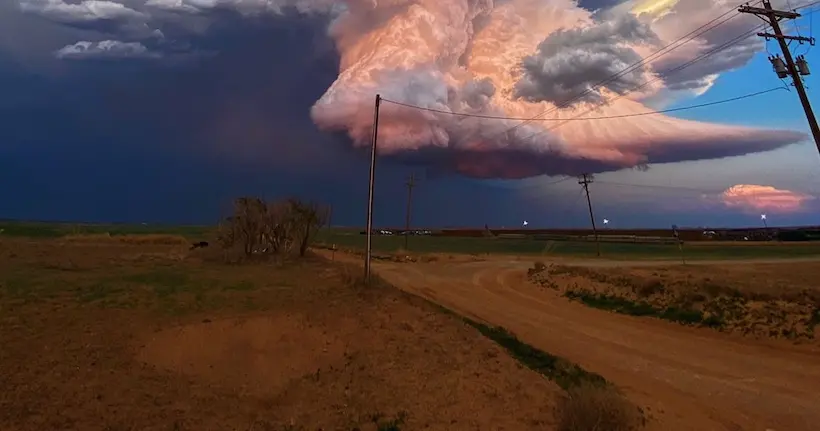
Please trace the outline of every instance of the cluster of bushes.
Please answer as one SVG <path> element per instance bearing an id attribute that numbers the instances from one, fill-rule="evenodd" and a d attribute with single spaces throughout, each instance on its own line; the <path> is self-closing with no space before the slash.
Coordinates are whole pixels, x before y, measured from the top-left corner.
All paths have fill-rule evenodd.
<path id="1" fill-rule="evenodd" d="M 820 230 L 797 230 L 793 231 L 781 231 L 776 234 L 777 240 L 786 242 L 793 241 L 816 241 L 820 240 Z"/>
<path id="2" fill-rule="evenodd" d="M 286 256 L 293 255 L 304 256 L 317 233 L 327 222 L 330 209 L 312 202 L 306 202 L 293 198 L 279 201 L 267 202 L 261 198 L 245 197 L 234 200 L 233 216 L 226 218 L 219 223 L 217 241 L 225 253 L 225 259 L 229 261 L 245 259 L 255 256 Z"/>

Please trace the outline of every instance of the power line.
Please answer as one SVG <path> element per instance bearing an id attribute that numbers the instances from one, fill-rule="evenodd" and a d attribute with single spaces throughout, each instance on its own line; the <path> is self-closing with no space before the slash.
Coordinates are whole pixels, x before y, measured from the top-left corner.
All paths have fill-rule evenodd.
<path id="1" fill-rule="evenodd" d="M 626 187 L 646 188 L 655 189 L 674 190 L 691 191 L 701 193 L 720 193 L 724 191 L 700 189 L 684 187 L 672 186 L 667 186 L 644 184 L 633 184 L 614 182 L 607 181 L 603 181 L 599 180 L 597 183 L 601 184 L 617 186 Z"/>
<path id="2" fill-rule="evenodd" d="M 702 35 L 724 24 L 740 14 L 734 7 L 723 14 L 713 19 L 663 47 L 646 57 L 641 59 L 633 64 L 590 87 L 577 96 L 567 101 L 557 104 L 535 116 L 516 125 L 492 137 L 494 139 L 499 136 L 506 134 L 528 123 L 568 105 L 591 93 L 600 87 L 607 84 L 629 72 L 676 49 Z M 731 14 L 730 17 L 708 28 L 708 26 Z M 744 2 L 740 4 L 749 4 L 749 2 Z"/>
<path id="3" fill-rule="evenodd" d="M 722 193 L 725 189 L 716 190 L 718 189 L 704 189 L 688 187 L 668 186 L 653 184 L 635 184 L 600 180 L 596 179 L 595 182 L 598 184 L 621 187 L 645 188 L 649 189 L 672 190 L 695 192 L 705 194 L 718 193 Z M 552 181 L 535 185 L 527 186 L 527 188 L 534 187 L 545 187 L 560 184 L 575 177 L 567 176 L 558 180 Z"/>
<path id="4" fill-rule="evenodd" d="M 532 121 L 567 121 L 612 119 L 652 115 L 681 111 L 717 105 L 736 101 L 758 96 L 769 93 L 774 91 L 787 89 L 784 87 L 775 87 L 770 89 L 726 99 L 705 103 L 661 110 L 656 110 L 640 113 L 593 117 L 561 119 L 548 118 L 542 118 Z M 383 98 L 382 101 L 409 108 L 414 109 L 449 115 L 489 119 L 508 120 L 526 120 L 526 118 L 497 116 L 465 113 L 440 110 L 412 105 Z"/>
<path id="5" fill-rule="evenodd" d="M 586 200 L 587 200 L 590 219 L 593 230 L 596 246 L 596 253 L 599 258 L 600 256 L 600 246 L 594 214 L 592 206 L 591 201 L 589 190 L 589 184 L 593 182 L 592 175 L 584 173 L 579 180 L 578 184 L 582 185 L 584 191 L 586 195 Z"/>
<path id="6" fill-rule="evenodd" d="M 589 120 L 598 120 L 616 118 L 624 118 L 675 112 L 727 103 L 757 96 L 781 89 L 780 87 L 713 102 L 642 113 L 580 118 L 585 115 L 600 108 L 602 104 L 610 103 L 661 79 L 665 78 L 715 54 L 748 37 L 766 25 L 761 24 L 725 43 L 704 53 L 689 61 L 661 73 L 657 76 L 622 94 L 573 117 L 566 119 L 550 119 L 538 118 L 559 108 L 560 104 L 534 117 L 526 118 L 499 116 L 454 112 L 422 107 L 386 99 L 381 100 L 409 108 L 449 115 L 479 118 L 518 121 L 523 122 L 504 131 L 496 136 L 507 133 L 522 125 L 532 121 L 561 121 L 558 125 L 549 129 L 531 134 L 526 139 L 554 130 L 570 121 Z M 564 104 L 565 105 L 588 94 L 599 87 L 645 63 L 665 54 L 684 44 L 740 15 L 736 10 L 730 10 L 726 12 L 639 61 L 593 86 Z M 734 12 L 732 16 L 703 31 L 698 31 Z M 802 7 L 806 7 L 820 2 L 819 0 Z M 667 52 L 663 51 L 671 47 Z"/>
<path id="7" fill-rule="evenodd" d="M 407 196 L 406 213 L 404 239 L 404 249 L 409 251 L 408 245 L 410 233 L 410 228 L 412 209 L 413 188 L 416 186 L 415 175 L 411 173 L 405 185 L 406 185 L 408 192 Z"/>
<path id="8" fill-rule="evenodd" d="M 414 105 L 382 98 L 382 101 L 409 108 L 448 115 L 501 120 L 519 121 L 523 122 L 500 133 L 505 134 L 530 121 L 561 121 L 562 123 L 553 128 L 530 135 L 528 138 L 553 130 L 569 121 L 633 117 L 681 111 L 732 102 L 765 94 L 783 88 L 778 87 L 767 90 L 712 102 L 676 108 L 632 114 L 580 118 L 581 116 L 598 109 L 601 105 L 596 106 L 574 117 L 567 119 L 544 119 L 539 117 L 558 109 L 558 105 L 534 117 L 510 117 L 447 111 Z M 563 104 L 570 103 L 576 99 L 582 97 L 597 88 L 647 62 L 659 56 L 664 55 L 685 43 L 694 39 L 740 15 L 736 9 L 731 9 L 674 41 L 648 56 L 593 86 L 575 98 Z M 654 78 L 645 82 L 629 91 L 603 103 L 609 103 L 627 95 L 661 79 L 665 78 L 715 54 L 748 37 L 766 25 L 761 24 L 709 51 L 687 62 L 659 74 Z M 701 30 L 733 12 L 732 16 L 709 28 Z M 820 0 L 817 0 L 797 7 L 802 8 L 810 7 L 820 3 Z M 751 4 L 751 2 L 742 2 L 741 4 Z M 668 52 L 661 52 L 671 47 Z"/>
<path id="9" fill-rule="evenodd" d="M 562 126 L 568 122 L 579 118 L 598 109 L 603 105 L 615 101 L 656 81 L 667 77 L 670 75 L 680 71 L 725 49 L 750 36 L 765 26 L 761 24 L 727 42 L 700 55 L 694 59 L 666 71 L 636 87 L 626 92 L 589 109 L 569 119 L 562 120 L 562 122 L 555 126 L 545 130 L 534 133 L 524 139 L 528 139 L 541 134 L 552 131 Z"/>
<path id="10" fill-rule="evenodd" d="M 375 190 L 375 171 L 377 156 L 379 121 L 379 114 L 381 101 L 381 97 L 378 93 L 375 97 L 374 114 L 370 160 L 367 213 L 366 226 L 367 230 L 366 235 L 366 246 L 364 267 L 365 273 L 365 282 L 369 284 L 371 273 L 373 214 L 373 210 Z"/>
<path id="11" fill-rule="evenodd" d="M 574 177 L 569 176 L 565 176 L 559 179 L 544 183 L 537 183 L 521 185 L 517 184 L 516 188 L 520 190 L 523 189 L 529 189 L 542 188 L 550 186 L 559 184 L 568 181 Z M 521 180 L 516 180 L 519 181 Z"/>
<path id="12" fill-rule="evenodd" d="M 809 74 L 808 65 L 803 57 L 799 56 L 795 59 L 790 51 L 787 41 L 808 42 L 814 46 L 815 39 L 801 36 L 784 35 L 779 23 L 782 20 L 787 19 L 792 20 L 800 17 L 799 12 L 774 10 L 769 0 L 763 0 L 763 8 L 744 6 L 739 8 L 739 12 L 753 15 L 768 21 L 774 34 L 766 33 L 757 33 L 757 35 L 767 39 L 772 38 L 777 39 L 783 55 L 783 60 L 778 55 L 769 58 L 779 78 L 790 76 L 799 97 L 812 133 L 818 152 L 820 152 L 820 126 L 817 121 L 804 87 L 802 76 Z"/>
<path id="13" fill-rule="evenodd" d="M 610 103 L 644 87 L 660 79 L 666 78 L 670 75 L 686 68 L 697 62 L 705 59 L 749 37 L 754 33 L 761 29 L 765 28 L 766 24 L 760 24 L 717 47 L 712 49 L 685 63 L 660 74 L 656 77 L 623 94 L 604 102 L 605 103 Z M 546 130 L 531 134 L 525 139 L 529 139 L 540 134 L 554 130 L 569 122 L 598 109 L 603 104 L 600 104 L 570 119 L 563 120 L 560 124 Z M 820 3 L 820 0 L 816 0 L 797 7 L 799 8 L 805 8 L 813 6 Z"/>

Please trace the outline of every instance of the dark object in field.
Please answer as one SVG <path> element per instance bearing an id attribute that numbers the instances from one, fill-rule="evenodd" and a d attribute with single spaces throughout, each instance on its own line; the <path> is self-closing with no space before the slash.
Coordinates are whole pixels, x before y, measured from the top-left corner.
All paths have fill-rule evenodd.
<path id="1" fill-rule="evenodd" d="M 190 248 L 190 250 L 195 250 L 193 249 L 208 247 L 208 242 L 202 241 L 201 242 L 193 243 Z"/>

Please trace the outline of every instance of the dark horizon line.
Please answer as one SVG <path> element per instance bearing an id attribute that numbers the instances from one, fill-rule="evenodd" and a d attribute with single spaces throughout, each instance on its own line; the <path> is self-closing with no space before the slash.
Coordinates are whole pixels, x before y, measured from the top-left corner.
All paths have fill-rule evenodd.
<path id="1" fill-rule="evenodd" d="M 5 218 L 0 217 L 0 223 L 62 225 L 99 226 L 128 226 L 135 227 L 139 226 L 152 227 L 213 227 L 217 224 L 158 223 L 140 222 L 82 222 L 62 220 L 41 220 Z M 766 226 L 741 226 L 737 227 L 721 226 L 712 227 L 708 226 L 678 226 L 677 231 L 706 230 L 760 230 L 773 229 L 790 230 L 813 229 L 820 230 L 820 225 L 794 225 L 790 226 L 770 225 Z M 592 227 L 521 227 L 498 227 L 488 226 L 490 230 L 503 231 L 593 231 Z M 483 230 L 485 226 L 458 226 L 446 225 L 437 227 L 423 226 L 412 227 L 408 229 L 401 227 L 374 227 L 375 230 L 387 230 L 399 232 L 406 230 L 414 231 L 419 230 Z M 672 230 L 672 227 L 642 227 L 622 228 L 598 227 L 597 231 L 606 231 L 665 230 Z M 351 225 L 329 225 L 328 228 L 352 229 L 365 229 L 365 226 Z"/>

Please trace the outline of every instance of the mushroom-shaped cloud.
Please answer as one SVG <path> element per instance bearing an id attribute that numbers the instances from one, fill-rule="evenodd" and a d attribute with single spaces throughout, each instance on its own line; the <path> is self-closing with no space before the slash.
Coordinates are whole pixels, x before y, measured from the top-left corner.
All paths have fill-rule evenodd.
<path id="1" fill-rule="evenodd" d="M 370 145 L 374 96 L 379 92 L 385 99 L 430 109 L 420 110 L 383 102 L 380 113 L 379 154 L 452 169 L 466 175 L 483 178 L 521 178 L 545 174 L 571 174 L 608 171 L 656 163 L 728 157 L 771 150 L 804 140 L 803 133 L 713 124 L 684 120 L 662 115 L 641 115 L 652 111 L 639 101 L 649 93 L 663 90 L 664 79 L 653 85 L 642 85 L 657 75 L 650 62 L 597 88 L 595 84 L 634 63 L 664 41 L 653 29 L 653 22 L 628 13 L 594 16 L 571 0 L 510 0 L 496 4 L 489 0 L 374 0 L 369 2 L 348 0 L 331 25 L 330 34 L 335 38 L 342 58 L 339 77 L 312 109 L 313 120 L 325 130 L 346 131 L 357 146 Z M 538 118 L 532 121 L 506 120 L 480 116 Z M 582 120 L 586 116 L 620 118 Z M 465 113 L 479 116 L 452 115 L 447 113 Z M 691 57 L 701 53 L 690 49 Z"/>

